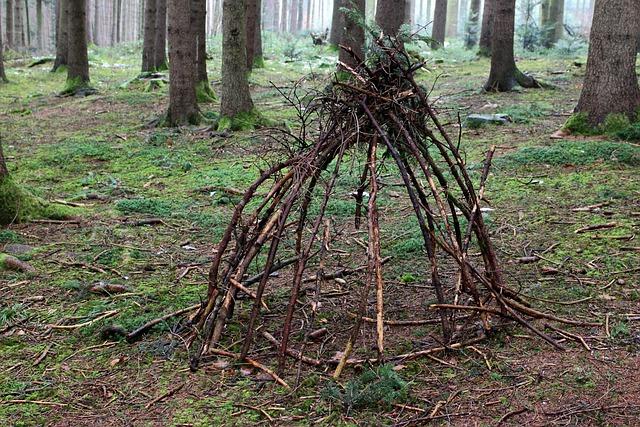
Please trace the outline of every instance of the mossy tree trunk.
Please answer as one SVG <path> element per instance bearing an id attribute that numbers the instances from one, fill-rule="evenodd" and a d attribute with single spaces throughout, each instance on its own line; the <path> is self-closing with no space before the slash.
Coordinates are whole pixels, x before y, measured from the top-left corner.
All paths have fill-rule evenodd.
<path id="1" fill-rule="evenodd" d="M 57 0 L 56 7 L 56 55 L 52 71 L 53 72 L 57 71 L 60 67 L 67 66 L 68 62 L 68 49 L 69 45 L 68 30 L 68 4 L 69 0 Z"/>
<path id="2" fill-rule="evenodd" d="M 192 0 L 192 20 L 195 33 L 196 53 L 196 71 L 197 75 L 196 92 L 197 101 L 205 103 L 215 101 L 215 95 L 210 85 L 207 70 L 206 28 L 206 0 Z"/>
<path id="3" fill-rule="evenodd" d="M 433 40 L 431 46 L 434 49 L 436 49 L 444 46 L 446 30 L 447 12 L 447 0 L 436 0 L 435 5 L 433 22 L 432 37 Z"/>
<path id="4" fill-rule="evenodd" d="M 196 98 L 196 47 L 195 32 L 193 27 L 192 16 L 191 0 L 168 0 L 168 26 L 170 73 L 169 106 L 167 117 L 167 125 L 174 126 L 198 123 L 200 115 Z"/>
<path id="5" fill-rule="evenodd" d="M 491 67 L 489 78 L 483 88 L 487 91 L 493 91 L 504 92 L 512 90 L 517 85 L 524 87 L 541 87 L 539 83 L 531 77 L 526 75 L 518 70 L 515 62 L 514 51 L 515 0 L 496 0 L 493 19 L 492 38 Z"/>
<path id="6" fill-rule="evenodd" d="M 350 4 L 350 8 L 355 7 L 355 11 L 359 16 L 360 23 L 359 21 L 348 15 L 344 16 L 345 27 L 340 44 L 351 48 L 358 57 L 364 59 L 364 53 L 365 33 L 361 22 L 364 22 L 366 10 L 366 0 L 353 0 Z M 354 68 L 358 65 L 353 56 L 343 49 L 341 49 L 339 55 L 340 62 Z"/>
<path id="7" fill-rule="evenodd" d="M 250 95 L 246 54 L 246 32 L 244 27 L 246 23 L 245 14 L 245 0 L 223 0 L 223 23 L 222 72 L 221 116 L 231 118 L 243 113 L 251 113 L 254 109 L 254 105 Z"/>
<path id="8" fill-rule="evenodd" d="M 484 3 L 480 37 L 479 44 L 479 49 L 478 53 L 480 56 L 487 57 L 491 56 L 492 48 L 492 36 L 493 22 L 495 10 L 495 0 L 485 0 Z"/>
<path id="9" fill-rule="evenodd" d="M 405 22 L 407 2 L 406 0 L 378 0 L 376 11 L 376 22 L 383 32 L 387 35 L 395 36 L 398 32 L 401 26 Z"/>
<path id="10" fill-rule="evenodd" d="M 86 0 L 65 0 L 68 4 L 67 11 L 68 33 L 68 62 L 67 85 L 67 91 L 76 91 L 77 89 L 87 87 L 90 81 L 89 72 L 88 56 L 86 22 Z"/>
<path id="11" fill-rule="evenodd" d="M 154 61 L 155 59 L 155 42 L 156 36 L 155 32 L 157 27 L 155 22 L 157 14 L 156 7 L 156 0 L 145 0 L 144 29 L 142 60 L 142 73 L 155 71 Z"/>
<path id="12" fill-rule="evenodd" d="M 168 68 L 166 54 L 167 21 L 167 0 L 156 0 L 156 14 L 155 23 L 156 27 L 154 32 L 155 36 L 154 49 L 154 70 L 165 70 Z"/>
<path id="13" fill-rule="evenodd" d="M 616 113 L 626 114 L 632 120 L 636 119 L 637 111 L 640 106 L 640 90 L 636 72 L 637 42 L 637 26 L 640 21 L 640 3 L 636 0 L 596 0 L 584 86 L 575 112 L 587 114 L 589 123 L 594 126 L 601 124 L 609 114 Z"/>

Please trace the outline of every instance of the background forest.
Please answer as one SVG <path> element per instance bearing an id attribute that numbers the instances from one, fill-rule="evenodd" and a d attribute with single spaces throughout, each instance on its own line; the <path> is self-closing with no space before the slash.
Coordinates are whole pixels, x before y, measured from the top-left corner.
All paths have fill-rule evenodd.
<path id="1" fill-rule="evenodd" d="M 422 425 L 636 425 L 640 416 L 640 326 L 640 93 L 637 58 L 640 47 L 640 2 L 631 0 L 0 0 L 0 426 Z"/>

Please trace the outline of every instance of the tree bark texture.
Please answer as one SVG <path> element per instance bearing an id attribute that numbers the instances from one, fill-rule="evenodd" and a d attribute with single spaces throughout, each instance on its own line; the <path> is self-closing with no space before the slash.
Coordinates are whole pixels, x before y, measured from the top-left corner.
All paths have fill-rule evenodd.
<path id="1" fill-rule="evenodd" d="M 358 57 L 364 59 L 364 48 L 365 38 L 364 29 L 360 23 L 348 16 L 344 16 L 345 30 L 342 34 L 342 39 L 340 44 L 351 48 Z M 341 62 L 353 68 L 359 65 L 352 55 L 351 55 L 343 49 L 340 49 L 339 58 Z M 357 12 L 363 20 L 366 12 L 366 0 L 354 0 L 350 4 L 349 8 L 355 7 Z"/>
<path id="2" fill-rule="evenodd" d="M 435 5 L 433 22 L 432 35 L 432 48 L 436 49 L 444 46 L 447 16 L 447 0 L 436 0 Z"/>
<path id="3" fill-rule="evenodd" d="M 223 18 L 222 75 L 221 102 L 221 116 L 226 117 L 234 117 L 241 113 L 251 112 L 254 108 L 249 89 L 246 54 L 245 7 L 245 0 L 223 0 Z"/>
<path id="4" fill-rule="evenodd" d="M 344 31 L 344 14 L 341 13 L 340 10 L 343 6 L 344 0 L 334 0 L 332 13 L 332 17 L 331 28 L 329 38 L 329 43 L 335 46 L 339 44 L 342 39 L 342 35 Z"/>
<path id="5" fill-rule="evenodd" d="M 86 20 L 86 0 L 65 0 L 68 5 L 66 9 L 68 26 L 68 69 L 67 80 L 83 86 L 89 82 L 89 72 L 87 43 Z"/>
<path id="6" fill-rule="evenodd" d="M 142 58 L 142 72 L 149 72 L 154 71 L 155 68 L 154 63 L 155 55 L 156 23 L 156 0 L 145 0 L 144 31 Z"/>
<path id="7" fill-rule="evenodd" d="M 156 17 L 154 22 L 156 27 L 154 32 L 155 36 L 154 47 L 154 56 L 153 65 L 155 70 L 166 70 L 167 68 L 166 48 L 167 42 L 167 0 L 156 0 Z"/>
<path id="8" fill-rule="evenodd" d="M 56 34 L 56 55 L 52 71 L 55 72 L 62 66 L 66 66 L 68 63 L 69 37 L 68 30 L 69 32 L 68 15 L 69 0 L 57 0 L 57 8 L 56 25 L 57 29 Z"/>
<path id="9" fill-rule="evenodd" d="M 470 49 L 474 48 L 478 41 L 478 27 L 479 23 L 480 13 L 481 0 L 471 0 L 469 10 L 468 22 L 467 22 L 465 34 L 465 48 Z"/>
<path id="10" fill-rule="evenodd" d="M 202 83 L 209 84 L 207 70 L 206 29 L 206 0 L 191 0 L 192 6 L 192 20 L 196 44 L 196 63 L 197 83 Z"/>
<path id="11" fill-rule="evenodd" d="M 378 0 L 376 12 L 376 22 L 385 35 L 396 36 L 401 26 L 405 21 L 407 1 L 405 0 Z"/>
<path id="12" fill-rule="evenodd" d="M 635 67 L 637 54 L 637 25 L 640 20 L 640 3 L 636 0 L 596 0 L 585 79 L 583 87 L 576 111 L 586 113 L 591 124 L 598 125 L 611 113 L 624 113 L 634 120 L 640 105 L 640 90 Z"/>

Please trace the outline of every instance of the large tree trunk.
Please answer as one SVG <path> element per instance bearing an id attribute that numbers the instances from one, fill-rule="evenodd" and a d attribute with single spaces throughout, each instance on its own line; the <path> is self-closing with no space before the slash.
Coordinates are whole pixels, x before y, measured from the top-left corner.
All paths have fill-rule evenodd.
<path id="1" fill-rule="evenodd" d="M 223 37 L 222 60 L 221 116 L 232 118 L 241 113 L 251 113 L 254 108 L 249 89 L 246 53 L 246 34 L 244 26 L 246 22 L 245 15 L 245 0 L 223 0 Z"/>
<path id="2" fill-rule="evenodd" d="M 405 0 L 378 0 L 376 12 L 376 22 L 385 35 L 396 36 L 401 26 L 405 22 L 407 1 Z"/>
<path id="3" fill-rule="evenodd" d="M 345 30 L 342 35 L 341 45 L 351 48 L 358 58 L 364 59 L 364 48 L 365 38 L 364 29 L 360 24 L 347 16 L 344 17 L 345 26 Z M 359 65 L 353 56 L 343 49 L 340 49 L 339 57 L 340 61 L 352 68 L 354 68 Z M 366 4 L 366 0 L 354 0 L 350 3 L 349 8 L 355 7 L 358 13 L 362 18 L 364 20 Z"/>
<path id="4" fill-rule="evenodd" d="M 142 56 L 142 73 L 154 71 L 155 48 L 156 30 L 156 0 L 145 0 L 144 29 L 143 47 Z"/>
<path id="5" fill-rule="evenodd" d="M 640 101 L 640 91 L 636 70 L 637 44 L 636 33 L 640 19 L 640 3 L 636 0 L 596 0 L 584 86 L 576 110 L 581 113 L 586 113 L 590 124 L 599 125 L 610 113 L 623 113 L 635 120 Z"/>
<path id="6" fill-rule="evenodd" d="M 246 29 L 247 59 L 247 66 L 248 70 L 252 70 L 254 66 L 262 67 L 263 62 L 262 53 L 261 22 L 261 7 L 262 3 L 261 0 L 246 0 Z"/>
<path id="7" fill-rule="evenodd" d="M 447 15 L 447 0 L 436 0 L 435 5 L 433 22 L 432 33 L 432 39 L 433 39 L 431 47 L 434 49 L 436 49 L 444 46 L 445 38 L 446 25 Z"/>
<path id="8" fill-rule="evenodd" d="M 67 12 L 68 32 L 68 59 L 67 90 L 71 89 L 75 92 L 79 88 L 86 87 L 89 82 L 89 72 L 87 43 L 86 20 L 86 0 L 65 0 L 68 4 L 66 11 Z"/>
<path id="9" fill-rule="evenodd" d="M 493 35 L 492 42 L 491 69 L 489 78 L 483 89 L 487 91 L 497 91 L 502 92 L 511 90 L 518 84 L 524 87 L 541 87 L 539 82 L 531 77 L 524 74 L 517 69 L 514 56 L 514 36 L 515 14 L 515 0 L 496 0 L 494 12 L 492 33 Z"/>
<path id="10" fill-rule="evenodd" d="M 495 4 L 496 0 L 485 0 L 484 3 L 483 13 L 481 29 L 481 34 L 479 44 L 479 50 L 478 54 L 481 56 L 487 57 L 491 56 L 492 48 L 492 40 L 493 36 L 492 32 L 493 28 L 493 23 L 495 11 Z"/>
<path id="11" fill-rule="evenodd" d="M 154 33 L 155 33 L 154 52 L 154 59 L 153 63 L 156 70 L 166 70 L 167 68 L 166 50 L 167 20 L 167 0 L 156 0 L 156 14 L 155 23 L 156 27 Z"/>
<path id="12" fill-rule="evenodd" d="M 172 126 L 178 126 L 188 124 L 196 124 L 199 120 L 199 112 L 196 97 L 196 45 L 192 20 L 191 0 L 168 0 L 168 30 L 170 70 L 169 109 L 167 115 L 167 125 Z"/>
<path id="13" fill-rule="evenodd" d="M 66 66 L 68 63 L 69 37 L 68 9 L 70 0 L 57 0 L 56 17 L 56 55 L 52 71 L 53 72 L 57 71 L 62 66 Z"/>
<path id="14" fill-rule="evenodd" d="M 458 28 L 458 22 L 459 4 L 458 0 L 448 0 L 447 10 L 446 27 L 446 36 L 453 38 L 457 36 Z"/>
<path id="15" fill-rule="evenodd" d="M 339 11 L 343 6 L 344 0 L 334 0 L 332 13 L 332 17 L 331 28 L 329 38 L 329 43 L 335 46 L 339 44 L 342 39 L 342 35 L 344 31 L 344 15 Z"/>

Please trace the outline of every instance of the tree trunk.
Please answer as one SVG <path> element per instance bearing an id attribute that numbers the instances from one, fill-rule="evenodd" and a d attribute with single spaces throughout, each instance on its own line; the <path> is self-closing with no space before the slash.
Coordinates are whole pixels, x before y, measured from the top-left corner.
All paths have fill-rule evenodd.
<path id="1" fill-rule="evenodd" d="M 4 64 L 3 54 L 4 46 L 3 47 L 2 24 L 0 19 L 0 83 L 4 82 L 4 83 L 8 82 L 5 71 Z M 3 176 L 3 166 L 6 174 L 6 166 L 4 163 L 4 159 L 2 156 L 2 149 L 0 145 L 0 180 Z"/>
<path id="2" fill-rule="evenodd" d="M 531 77 L 526 75 L 518 70 L 515 63 L 514 52 L 515 0 L 496 0 L 493 19 L 492 38 L 491 67 L 490 75 L 488 80 L 484 87 L 485 91 L 495 91 L 502 92 L 511 90 L 518 84 L 524 87 L 541 87 L 539 83 Z"/>
<path id="3" fill-rule="evenodd" d="M 16 48 L 24 48 L 26 45 L 24 30 L 24 5 L 23 0 L 14 0 L 14 44 Z"/>
<path id="4" fill-rule="evenodd" d="M 223 17 L 222 77 L 221 110 L 221 116 L 232 118 L 241 113 L 251 113 L 254 108 L 249 89 L 246 53 L 246 34 L 244 26 L 246 22 L 245 15 L 245 0 L 223 0 Z"/>
<path id="5" fill-rule="evenodd" d="M 68 5 L 66 9 L 68 26 L 68 61 L 67 90 L 71 89 L 75 90 L 87 86 L 89 82 L 89 73 L 86 26 L 86 0 L 64 0 Z"/>
<path id="6" fill-rule="evenodd" d="M 565 0 L 551 0 L 550 15 L 550 20 L 553 24 L 553 28 L 551 31 L 551 35 L 550 42 L 554 45 L 561 39 L 564 33 L 564 6 Z"/>
<path id="7" fill-rule="evenodd" d="M 478 27 L 480 14 L 480 10 L 481 0 L 471 0 L 468 19 L 465 34 L 465 48 L 470 49 L 474 48 L 477 43 L 478 39 Z"/>
<path id="8" fill-rule="evenodd" d="M 57 0 L 56 33 L 56 56 L 52 70 L 53 73 L 63 66 L 68 66 L 69 36 L 69 27 L 68 16 L 69 0 Z"/>
<path id="9" fill-rule="evenodd" d="M 447 6 L 446 29 L 446 36 L 449 37 L 454 38 L 457 36 L 458 28 L 458 22 L 459 4 L 458 0 L 449 0 Z"/>
<path id="10" fill-rule="evenodd" d="M 37 44 L 39 51 L 44 50 L 44 46 L 43 15 L 43 7 L 42 0 L 36 0 L 36 30 Z"/>
<path id="11" fill-rule="evenodd" d="M 156 27 L 154 32 L 155 36 L 154 49 L 154 69 L 159 70 L 166 70 L 167 68 L 166 50 L 167 20 L 167 0 L 156 0 L 156 14 L 155 23 Z"/>
<path id="12" fill-rule="evenodd" d="M 356 55 L 364 61 L 364 48 L 365 38 L 364 29 L 359 22 L 355 21 L 348 16 L 344 16 L 345 28 L 342 35 L 341 45 L 351 48 Z M 359 65 L 353 56 L 343 49 L 340 49 L 339 57 L 340 61 L 353 69 Z M 366 4 L 366 0 L 355 0 L 347 6 L 353 10 L 354 6 L 358 13 L 362 18 L 364 20 Z"/>
<path id="13" fill-rule="evenodd" d="M 640 101 L 640 90 L 635 67 L 637 54 L 637 25 L 640 20 L 640 4 L 635 0 L 596 0 L 585 79 L 576 112 L 587 114 L 589 123 L 595 126 L 603 122 L 610 113 L 622 113 L 627 115 L 631 120 L 635 120 Z"/>
<path id="14" fill-rule="evenodd" d="M 378 0 L 376 12 L 376 22 L 385 35 L 396 36 L 401 26 L 405 22 L 407 1 L 405 0 Z"/>
<path id="15" fill-rule="evenodd" d="M 100 27 L 99 22 L 100 24 L 99 7 L 100 2 L 101 1 L 97 0 L 94 3 L 94 17 L 93 21 L 94 27 L 93 33 L 94 37 L 94 42 L 96 45 L 100 45 L 100 35 L 102 34 L 100 30 Z"/>
<path id="16" fill-rule="evenodd" d="M 261 23 L 261 14 L 262 4 L 261 0 L 246 0 L 246 27 L 247 61 L 247 69 L 252 70 L 254 66 L 260 68 L 263 64 L 262 52 Z"/>
<path id="17" fill-rule="evenodd" d="M 191 0 L 168 0 L 168 30 L 170 71 L 169 108 L 167 116 L 167 125 L 172 126 L 178 126 L 188 124 L 196 124 L 199 120 L 199 112 L 196 97 L 196 82 L 197 78 L 196 69 L 196 47 L 194 28 L 192 24 L 192 15 Z"/>
<path id="18" fill-rule="evenodd" d="M 31 26 L 29 9 L 28 0 L 24 0 L 25 19 L 26 41 L 26 46 L 30 48 L 31 46 Z"/>
<path id="19" fill-rule="evenodd" d="M 156 30 L 156 0 L 145 0 L 144 29 L 144 33 L 142 57 L 142 67 L 141 71 L 144 73 L 154 71 L 155 48 Z"/>
<path id="20" fill-rule="evenodd" d="M 13 0 L 7 0 L 6 7 L 6 42 L 8 48 L 13 48 L 15 44 L 14 37 L 14 5 Z"/>
<path id="21" fill-rule="evenodd" d="M 435 0 L 435 6 L 433 22 L 432 33 L 432 38 L 433 40 L 431 46 L 434 50 L 444 46 L 447 15 L 447 0 Z"/>
<path id="22" fill-rule="evenodd" d="M 206 28 L 206 0 L 191 0 L 192 6 L 192 18 L 196 48 L 196 62 L 197 86 L 202 85 L 205 90 L 209 87 L 209 81 L 207 71 Z"/>
<path id="23" fill-rule="evenodd" d="M 345 22 L 344 21 L 344 15 L 339 11 L 343 6 L 344 0 L 334 0 L 332 13 L 332 17 L 331 28 L 329 38 L 329 43 L 335 46 L 339 44 L 342 39 L 342 35 L 344 31 Z"/>
<path id="24" fill-rule="evenodd" d="M 479 55 L 482 56 L 487 57 L 491 56 L 492 48 L 493 30 L 496 0 L 485 0 L 484 4 L 480 38 L 479 45 Z"/>
<path id="25" fill-rule="evenodd" d="M 288 0 L 281 0 L 281 5 L 280 26 L 280 31 L 282 32 L 286 32 L 287 30 L 288 18 L 288 10 L 289 12 L 288 4 Z"/>

